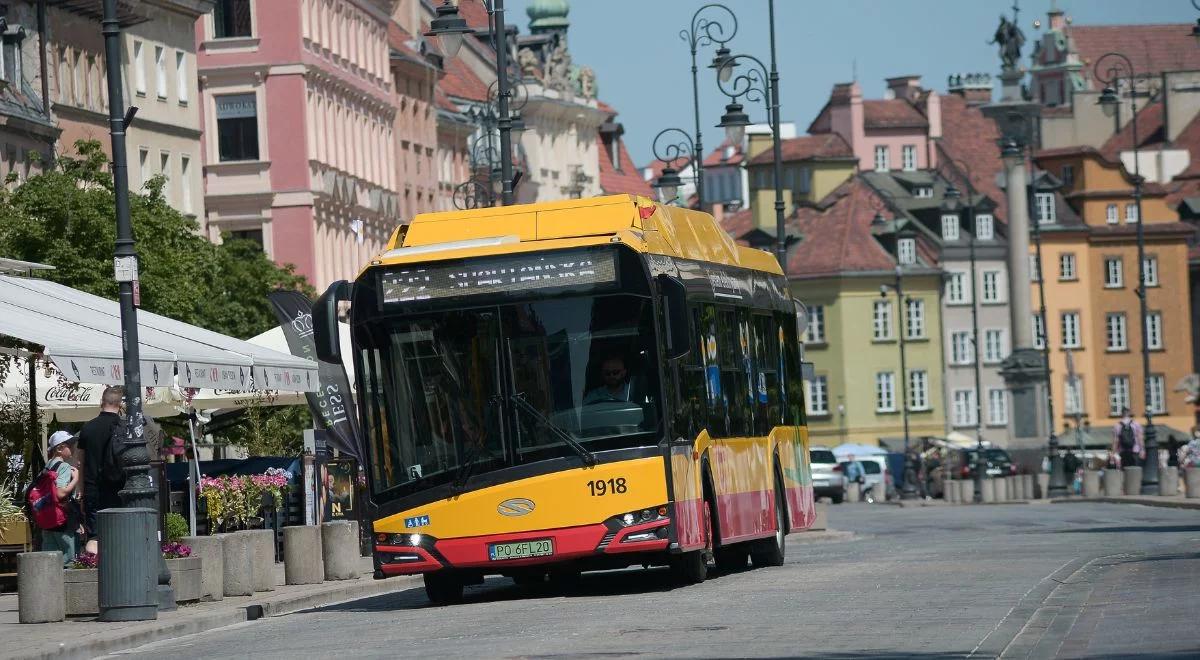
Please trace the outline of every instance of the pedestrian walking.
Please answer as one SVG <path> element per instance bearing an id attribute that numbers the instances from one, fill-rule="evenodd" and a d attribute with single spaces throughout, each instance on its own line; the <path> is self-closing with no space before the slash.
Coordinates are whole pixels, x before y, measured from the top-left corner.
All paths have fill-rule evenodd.
<path id="1" fill-rule="evenodd" d="M 859 484 L 860 486 L 859 496 L 861 497 L 862 493 L 862 487 L 865 481 L 865 471 L 862 465 L 855 459 L 854 455 L 848 455 L 845 470 L 845 477 L 847 482 Z"/>
<path id="2" fill-rule="evenodd" d="M 65 514 L 65 522 L 59 526 L 41 529 L 43 551 L 61 551 L 65 567 L 76 558 L 80 523 L 78 496 L 78 488 L 80 480 L 80 471 L 69 463 L 73 455 L 76 437 L 66 431 L 59 430 L 50 436 L 47 447 L 47 460 L 46 471 L 55 474 L 54 487 L 57 501 Z"/>
<path id="3" fill-rule="evenodd" d="M 1145 459 L 1145 451 L 1143 442 L 1144 432 L 1142 425 L 1132 418 L 1130 409 L 1126 407 L 1122 409 L 1122 417 L 1113 428 L 1113 436 L 1112 451 L 1120 456 L 1122 468 L 1140 465 L 1140 461 Z"/>
<path id="4" fill-rule="evenodd" d="M 122 428 L 120 415 L 124 391 L 123 387 L 112 386 L 105 388 L 101 398 L 101 412 L 82 427 L 78 439 L 82 450 L 84 485 L 83 492 L 84 524 L 88 537 L 88 550 L 94 552 L 93 546 L 96 539 L 96 513 L 100 510 L 122 506 L 118 493 L 124 485 L 125 477 L 119 461 L 120 445 L 114 445 L 114 434 Z"/>

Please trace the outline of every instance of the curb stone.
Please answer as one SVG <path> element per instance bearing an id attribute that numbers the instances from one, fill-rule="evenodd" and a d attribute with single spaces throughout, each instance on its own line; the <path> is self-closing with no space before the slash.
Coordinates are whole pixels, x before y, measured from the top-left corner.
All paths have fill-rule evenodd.
<path id="1" fill-rule="evenodd" d="M 1061 498 L 1049 500 L 1054 504 L 1085 503 L 1139 504 L 1147 506 L 1165 508 L 1188 509 L 1196 510 L 1200 508 L 1200 500 L 1194 500 L 1163 498 L 1159 496 L 1145 496 L 1135 498 L 1129 497 L 1068 498 Z"/>

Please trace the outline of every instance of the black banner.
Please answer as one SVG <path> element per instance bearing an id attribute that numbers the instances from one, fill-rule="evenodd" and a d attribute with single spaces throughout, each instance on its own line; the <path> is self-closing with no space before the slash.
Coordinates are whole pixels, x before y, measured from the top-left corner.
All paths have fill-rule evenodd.
<path id="1" fill-rule="evenodd" d="M 270 293 L 268 297 L 279 321 L 291 353 L 296 356 L 310 359 L 317 363 L 320 386 L 318 391 L 306 393 L 316 427 L 326 429 L 329 444 L 343 454 L 352 456 L 362 464 L 363 452 L 350 385 L 344 366 L 331 364 L 317 359 L 313 336 L 312 313 L 312 302 L 299 292 L 281 290 Z"/>

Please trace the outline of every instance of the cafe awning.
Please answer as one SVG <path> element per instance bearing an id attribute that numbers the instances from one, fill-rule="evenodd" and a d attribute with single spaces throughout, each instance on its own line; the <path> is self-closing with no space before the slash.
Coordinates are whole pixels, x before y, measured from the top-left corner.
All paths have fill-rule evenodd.
<path id="1" fill-rule="evenodd" d="M 111 385 L 124 383 L 119 303 L 45 280 L 0 275 L 0 334 L 35 345 L 68 378 L 79 382 Z M 284 391 L 316 391 L 319 385 L 316 363 L 141 310 L 137 313 L 142 386 L 151 387 L 179 386 L 244 391 L 266 388 Z"/>

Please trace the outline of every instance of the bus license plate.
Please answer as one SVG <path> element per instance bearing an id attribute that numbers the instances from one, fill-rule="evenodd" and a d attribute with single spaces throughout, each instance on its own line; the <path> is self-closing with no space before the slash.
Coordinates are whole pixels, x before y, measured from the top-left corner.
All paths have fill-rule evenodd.
<path id="1" fill-rule="evenodd" d="M 494 561 L 499 560 L 520 559 L 553 555 L 553 542 L 549 539 L 525 541 L 520 542 L 491 544 L 489 548 L 489 558 Z"/>

